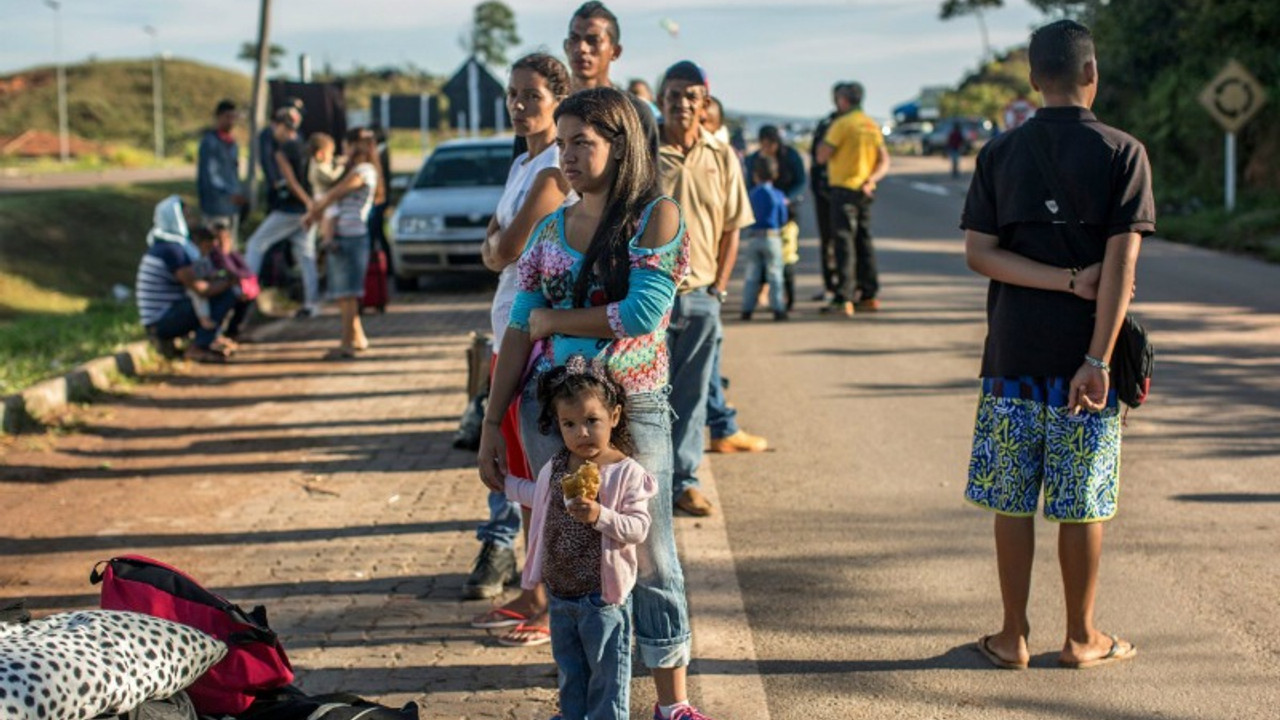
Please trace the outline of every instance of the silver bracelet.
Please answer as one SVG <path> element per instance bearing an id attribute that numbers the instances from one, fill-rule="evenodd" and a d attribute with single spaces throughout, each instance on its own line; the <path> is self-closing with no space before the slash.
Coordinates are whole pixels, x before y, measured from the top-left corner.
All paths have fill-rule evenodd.
<path id="1" fill-rule="evenodd" d="M 1087 354 L 1085 354 L 1084 358 L 1087 364 L 1091 366 L 1104 371 L 1105 372 L 1110 372 L 1111 368 L 1109 364 L 1100 359 Z"/>

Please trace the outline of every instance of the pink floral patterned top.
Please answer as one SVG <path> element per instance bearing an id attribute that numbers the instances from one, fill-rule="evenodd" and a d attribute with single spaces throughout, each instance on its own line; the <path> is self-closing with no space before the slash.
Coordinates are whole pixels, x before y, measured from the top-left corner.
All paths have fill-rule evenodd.
<path id="1" fill-rule="evenodd" d="M 656 249 L 638 246 L 653 209 L 658 202 L 676 202 L 668 197 L 660 197 L 648 205 L 630 242 L 629 294 L 620 301 L 608 303 L 603 286 L 593 281 L 589 289 L 587 302 L 590 307 L 606 306 L 614 339 L 553 335 L 543 342 L 540 355 L 534 359 L 534 377 L 561 364 L 574 354 L 603 361 L 615 380 L 630 394 L 662 390 L 668 383 L 669 363 L 666 336 L 677 287 L 689 270 L 689 246 L 682 213 L 676 236 Z M 568 245 L 564 229 L 564 207 L 540 221 L 518 263 L 518 294 L 511 313 L 510 327 L 527 333 L 529 314 L 535 308 L 570 309 L 574 308 L 574 287 L 582 267 L 583 255 Z"/>

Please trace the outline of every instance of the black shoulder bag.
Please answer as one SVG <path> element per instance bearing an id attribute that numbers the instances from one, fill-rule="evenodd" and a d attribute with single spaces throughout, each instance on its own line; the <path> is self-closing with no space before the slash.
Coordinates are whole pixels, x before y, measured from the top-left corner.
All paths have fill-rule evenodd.
<path id="1" fill-rule="evenodd" d="M 1131 408 L 1139 407 L 1148 397 L 1154 369 L 1154 348 L 1145 329 L 1131 313 L 1127 313 L 1121 324 L 1112 354 L 1111 365 L 1111 385 L 1115 388 L 1118 398 Z M 1034 140 L 1030 144 L 1036 161 L 1069 231 L 1078 240 L 1086 244 L 1090 241 L 1072 208 L 1049 159 L 1045 148 L 1048 138 L 1044 128 L 1032 120 L 1030 129 L 1034 134 Z"/>

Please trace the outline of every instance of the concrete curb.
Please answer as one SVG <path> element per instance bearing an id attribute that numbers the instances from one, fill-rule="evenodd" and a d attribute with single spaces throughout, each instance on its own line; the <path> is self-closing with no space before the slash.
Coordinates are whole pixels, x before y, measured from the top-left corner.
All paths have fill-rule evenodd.
<path id="1" fill-rule="evenodd" d="M 140 368 L 153 356 L 153 350 L 147 340 L 128 344 L 121 352 L 83 363 L 61 377 L 40 382 L 21 392 L 4 398 L 0 410 L 0 433 L 17 434 L 27 427 L 40 424 L 65 408 L 68 403 L 87 400 L 97 391 L 107 390 L 117 378 L 137 376 Z"/>
<path id="2" fill-rule="evenodd" d="M 19 393 L 3 398 L 0 404 L 0 434 L 18 434 L 25 428 L 42 425 L 52 416 L 65 409 L 68 403 L 88 400 L 95 392 L 109 389 L 113 381 L 120 377 L 137 377 L 141 368 L 156 355 L 149 341 L 137 341 L 128 345 L 120 352 L 83 363 L 61 377 L 40 382 Z M 279 334 L 281 327 L 287 322 L 287 318 L 277 318 L 246 329 L 246 335 L 259 342 L 269 339 Z"/>
<path id="3" fill-rule="evenodd" d="M 724 518 L 709 458 L 705 457 L 698 471 L 701 492 L 718 508 L 713 515 L 701 518 L 676 517 L 677 541 L 686 582 L 686 591 L 693 634 L 693 661 L 690 668 L 691 684 L 696 684 L 695 695 L 700 705 L 719 717 L 769 720 L 770 716 L 763 680 L 759 673 L 755 648 Z"/>

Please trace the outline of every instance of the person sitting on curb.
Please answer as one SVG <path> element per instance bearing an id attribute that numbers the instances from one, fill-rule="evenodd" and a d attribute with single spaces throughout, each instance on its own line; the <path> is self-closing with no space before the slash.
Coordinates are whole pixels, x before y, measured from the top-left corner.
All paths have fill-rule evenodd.
<path id="1" fill-rule="evenodd" d="M 197 278 L 194 271 L 195 259 L 210 252 L 216 240 L 212 232 L 201 233 L 199 239 L 204 247 L 198 247 L 188 238 L 188 228 L 181 199 L 171 195 L 156 206 L 154 217 L 154 225 L 147 238 L 150 247 L 140 260 L 135 289 L 141 322 L 158 350 L 166 357 L 176 357 L 174 340 L 195 333 L 194 341 L 186 349 L 185 358 L 199 362 L 225 362 L 227 356 L 212 348 L 220 334 L 224 318 L 237 301 L 231 289 L 234 281 L 226 278 L 207 280 Z M 210 326 L 202 326 L 192 301 L 187 295 L 188 290 L 208 300 Z"/>

